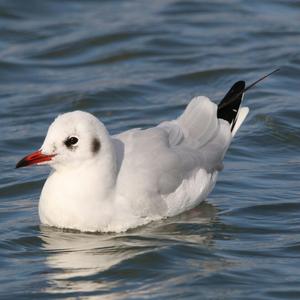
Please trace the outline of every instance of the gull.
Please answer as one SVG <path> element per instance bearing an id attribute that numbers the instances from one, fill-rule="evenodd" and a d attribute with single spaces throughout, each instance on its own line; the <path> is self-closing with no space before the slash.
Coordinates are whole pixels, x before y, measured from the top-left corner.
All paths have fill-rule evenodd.
<path id="1" fill-rule="evenodd" d="M 157 220 L 176 215 L 193 208 L 206 199 L 216 183 L 217 175 L 223 168 L 223 158 L 233 138 L 248 114 L 249 108 L 240 106 L 245 91 L 277 70 L 276 70 L 246 87 L 244 81 L 236 82 L 218 105 L 205 96 L 194 97 L 176 120 L 165 121 L 154 127 L 146 129 L 132 129 L 116 135 L 110 135 L 102 122 L 90 113 L 79 111 L 68 112 L 58 116 L 50 126 L 45 139 L 40 149 L 26 156 L 17 163 L 16 168 L 32 165 L 49 165 L 52 170 L 43 187 L 39 202 L 39 215 L 41 223 L 45 225 L 88 232 L 121 232 Z"/>

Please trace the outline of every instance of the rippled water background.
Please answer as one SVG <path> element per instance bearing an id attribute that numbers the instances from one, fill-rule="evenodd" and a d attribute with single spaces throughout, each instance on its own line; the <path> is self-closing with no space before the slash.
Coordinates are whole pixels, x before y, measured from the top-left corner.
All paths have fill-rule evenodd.
<path id="1" fill-rule="evenodd" d="M 0 198 L 0 299 L 7 299 L 224 299 L 300 299 L 300 240 L 299 135 L 300 99 L 300 0 L 278 0 L 148 1 L 2 0 L 0 4 Z M 102 119 L 112 134 L 131 128 L 152 126 L 163 120 L 175 118 L 193 96 L 204 94 L 218 101 L 235 81 L 245 79 L 248 83 L 279 66 L 281 71 L 261 83 L 245 96 L 251 112 L 226 157 L 224 169 L 213 192 L 205 202 L 190 212 L 121 234 L 89 234 L 70 232 L 39 226 L 37 211 L 39 194 L 48 172 L 48 168 L 14 169 L 15 163 L 26 154 L 40 147 L 48 127 L 57 114 L 77 109 L 89 111 Z"/>

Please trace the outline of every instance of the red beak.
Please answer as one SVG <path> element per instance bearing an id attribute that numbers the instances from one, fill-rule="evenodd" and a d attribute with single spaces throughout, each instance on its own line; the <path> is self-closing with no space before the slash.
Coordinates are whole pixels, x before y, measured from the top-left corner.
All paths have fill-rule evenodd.
<path id="1" fill-rule="evenodd" d="M 16 168 L 24 167 L 27 166 L 44 162 L 49 161 L 56 155 L 48 155 L 42 154 L 41 150 L 39 150 L 37 151 L 32 153 L 26 156 L 17 163 Z"/>

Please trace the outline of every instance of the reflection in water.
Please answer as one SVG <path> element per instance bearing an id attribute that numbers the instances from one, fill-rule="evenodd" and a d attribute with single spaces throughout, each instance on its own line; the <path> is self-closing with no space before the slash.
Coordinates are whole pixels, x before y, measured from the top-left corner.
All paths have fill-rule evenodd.
<path id="1" fill-rule="evenodd" d="M 64 231 L 53 228 L 41 226 L 40 238 L 43 242 L 43 247 L 47 254 L 46 261 L 47 267 L 51 270 L 47 275 L 48 287 L 46 291 L 50 293 L 90 292 L 104 290 L 108 291 L 116 287 L 124 276 L 120 276 L 122 269 L 126 269 L 126 276 L 128 280 L 128 272 L 136 275 L 131 276 L 143 276 L 143 270 L 146 264 L 149 268 L 149 260 L 152 265 L 168 263 L 160 259 L 156 263 L 155 258 L 158 253 L 173 246 L 197 245 L 210 249 L 212 245 L 212 235 L 208 229 L 216 218 L 216 209 L 210 204 L 204 203 L 198 207 L 179 216 L 152 223 L 150 225 L 138 228 L 122 234 L 91 234 L 69 231 Z M 199 261 L 203 269 L 209 269 L 209 261 Z M 198 226 L 203 226 L 203 234 L 199 235 Z M 130 270 L 126 263 L 130 259 Z M 116 280 L 112 280 L 117 272 Z"/>

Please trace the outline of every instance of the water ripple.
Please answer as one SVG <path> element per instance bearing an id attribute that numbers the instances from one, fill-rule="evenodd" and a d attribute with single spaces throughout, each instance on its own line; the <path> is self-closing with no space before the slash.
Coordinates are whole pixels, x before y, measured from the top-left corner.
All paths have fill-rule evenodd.
<path id="1" fill-rule="evenodd" d="M 2 168 L 0 179 L 1 215 L 0 246 L 0 297 L 4 299 L 68 298 L 105 299 L 186 299 L 300 299 L 299 280 L 299 231 L 300 227 L 299 184 L 299 77 L 300 73 L 299 2 L 291 0 L 247 1 L 240 0 L 186 1 L 83 1 L 18 1 L 10 0 L 0 2 L 1 35 L 0 48 L 0 163 Z M 46 168 L 15 170 L 15 163 L 25 155 L 39 148 L 49 125 L 59 113 L 79 109 L 93 113 L 102 120 L 113 134 L 131 128 L 152 126 L 166 119 L 176 118 L 191 98 L 197 95 L 206 95 L 218 102 L 236 80 L 245 80 L 249 83 L 278 67 L 282 70 L 247 93 L 245 102 L 250 108 L 250 113 L 225 158 L 225 167 L 213 192 L 204 204 L 186 213 L 120 234 L 88 234 L 39 226 L 38 213 L 38 197 L 48 172 Z"/>

